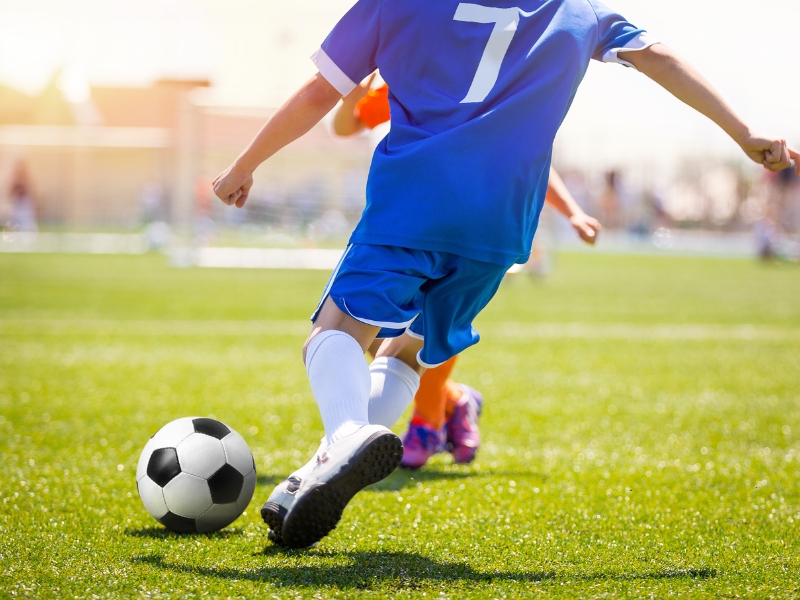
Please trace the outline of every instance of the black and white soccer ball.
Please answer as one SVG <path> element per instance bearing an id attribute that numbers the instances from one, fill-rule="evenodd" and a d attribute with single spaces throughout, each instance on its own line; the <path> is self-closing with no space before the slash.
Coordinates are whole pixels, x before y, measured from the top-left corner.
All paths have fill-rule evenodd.
<path id="1" fill-rule="evenodd" d="M 205 533 L 215 531 L 229 525 L 244 512 L 254 493 L 256 478 L 254 458 L 245 440 L 236 432 L 221 422 L 210 418 L 188 417 L 170 422 L 153 435 L 146 445 L 138 462 L 136 478 L 139 495 L 147 511 L 164 526 L 178 533 Z"/>

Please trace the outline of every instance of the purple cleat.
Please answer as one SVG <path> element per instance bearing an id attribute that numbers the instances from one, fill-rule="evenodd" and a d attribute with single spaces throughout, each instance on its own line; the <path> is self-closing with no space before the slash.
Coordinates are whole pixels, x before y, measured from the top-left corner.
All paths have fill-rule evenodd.
<path id="1" fill-rule="evenodd" d="M 409 427 L 402 439 L 403 445 L 403 457 L 400 463 L 401 468 L 418 469 L 425 465 L 429 458 L 438 453 L 444 452 L 446 448 L 445 443 L 446 436 L 444 428 L 437 430 L 415 414 L 409 423 Z"/>
<path id="2" fill-rule="evenodd" d="M 452 453 L 455 463 L 464 464 L 471 462 L 474 458 L 480 445 L 480 434 L 477 423 L 482 409 L 483 399 L 482 395 L 474 389 L 469 386 L 458 384 L 464 393 L 456 405 L 451 416 L 445 424 L 447 449 Z"/>

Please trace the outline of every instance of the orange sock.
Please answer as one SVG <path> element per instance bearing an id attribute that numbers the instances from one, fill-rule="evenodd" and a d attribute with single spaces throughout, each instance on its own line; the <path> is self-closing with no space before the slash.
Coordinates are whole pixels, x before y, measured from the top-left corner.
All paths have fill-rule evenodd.
<path id="1" fill-rule="evenodd" d="M 452 384 L 449 379 L 457 360 L 457 355 L 439 366 L 428 370 L 423 374 L 418 391 L 414 399 L 415 405 L 415 414 L 436 429 L 443 427 L 446 421 L 446 411 L 448 400 L 451 395 L 448 391 L 448 382 Z"/>
<path id="2" fill-rule="evenodd" d="M 450 418 L 457 404 L 461 399 L 464 393 L 460 386 L 456 382 L 451 379 L 449 379 L 445 382 L 444 391 L 446 397 L 445 404 L 445 413 L 446 419 Z"/>

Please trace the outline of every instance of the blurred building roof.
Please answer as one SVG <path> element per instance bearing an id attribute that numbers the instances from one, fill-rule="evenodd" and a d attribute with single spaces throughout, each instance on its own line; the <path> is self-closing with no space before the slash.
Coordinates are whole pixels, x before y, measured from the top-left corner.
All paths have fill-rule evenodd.
<path id="1" fill-rule="evenodd" d="M 69 126 L 82 125 L 115 127 L 176 128 L 181 106 L 187 93 L 196 88 L 210 86 L 207 80 L 160 80 L 147 87 L 88 87 L 88 97 L 79 100 L 71 99 L 59 83 L 61 74 L 57 72 L 39 96 L 31 96 L 7 86 L 0 85 L 0 125 Z"/>
<path id="2" fill-rule="evenodd" d="M 176 128 L 181 106 L 186 94 L 197 87 L 209 87 L 210 82 L 203 80 L 160 80 L 146 88 L 96 87 L 90 88 L 93 102 L 101 116 L 105 125 L 116 127 L 158 127 L 172 129 Z"/>
<path id="3" fill-rule="evenodd" d="M 33 98 L 24 93 L 7 86 L 0 84 L 0 123 L 29 124 L 31 117 Z"/>

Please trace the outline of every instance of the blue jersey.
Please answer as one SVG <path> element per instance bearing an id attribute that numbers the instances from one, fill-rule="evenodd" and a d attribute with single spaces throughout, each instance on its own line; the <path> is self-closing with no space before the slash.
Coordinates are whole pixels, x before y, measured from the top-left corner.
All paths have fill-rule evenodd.
<path id="1" fill-rule="evenodd" d="M 336 26 L 312 58 L 324 77 L 344 96 L 377 68 L 390 87 L 391 129 L 375 150 L 367 185 L 367 205 L 350 241 L 357 244 L 389 245 L 461 255 L 474 260 L 508 265 L 527 260 L 546 194 L 553 141 L 592 58 L 626 64 L 617 51 L 643 49 L 655 41 L 596 0 L 504 0 L 483 5 L 446 0 L 359 0 Z"/>

